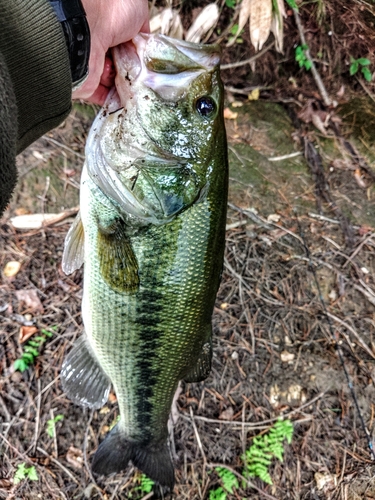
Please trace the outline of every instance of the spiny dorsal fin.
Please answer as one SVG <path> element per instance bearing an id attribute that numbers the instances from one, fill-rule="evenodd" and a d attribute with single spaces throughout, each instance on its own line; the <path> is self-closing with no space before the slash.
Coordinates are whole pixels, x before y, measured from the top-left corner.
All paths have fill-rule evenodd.
<path id="1" fill-rule="evenodd" d="M 66 357 L 63 363 L 60 377 L 63 389 L 69 398 L 76 404 L 94 409 L 101 408 L 107 401 L 110 389 L 110 380 L 103 371 L 89 345 L 86 337 L 84 334 L 75 342 L 73 347 Z"/>
<path id="2" fill-rule="evenodd" d="M 121 293 L 133 293 L 137 290 L 139 285 L 138 266 L 137 260 L 126 232 L 126 227 L 124 222 L 119 218 L 114 220 L 109 224 L 103 225 L 99 220 L 98 243 L 98 252 L 101 274 L 108 285 L 114 290 Z"/>
<path id="3" fill-rule="evenodd" d="M 84 259 L 84 229 L 79 211 L 65 238 L 64 249 L 62 260 L 62 269 L 64 273 L 68 275 L 71 274 L 82 266 Z"/>

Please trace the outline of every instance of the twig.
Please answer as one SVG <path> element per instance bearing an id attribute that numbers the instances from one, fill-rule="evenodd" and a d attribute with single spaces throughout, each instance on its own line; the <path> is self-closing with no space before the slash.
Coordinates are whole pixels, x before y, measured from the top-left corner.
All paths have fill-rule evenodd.
<path id="1" fill-rule="evenodd" d="M 371 100 L 375 102 L 375 99 L 374 94 L 372 94 L 366 85 L 362 82 L 360 78 L 356 77 L 357 81 L 362 87 L 363 89 L 371 99 Z"/>
<path id="2" fill-rule="evenodd" d="M 53 144 L 58 146 L 68 151 L 73 154 L 79 158 L 84 160 L 85 158 L 85 156 L 75 151 L 71 148 L 51 138 L 46 135 L 45 134 L 42 138 Z"/>
<path id="3" fill-rule="evenodd" d="M 271 86 L 261 86 L 257 85 L 259 86 L 253 86 L 242 88 L 238 88 L 230 86 L 226 86 L 224 87 L 226 91 L 235 94 L 243 95 L 248 96 L 251 91 L 258 89 L 259 91 L 264 90 L 268 90 L 272 88 Z"/>
<path id="4" fill-rule="evenodd" d="M 202 416 L 194 415 L 194 419 L 203 421 L 209 423 L 230 425 L 235 426 L 236 424 L 240 428 L 244 427 L 248 429 L 252 429 L 263 430 L 269 428 L 269 424 L 271 424 L 276 421 L 281 417 L 279 416 L 256 423 L 246 422 L 233 421 L 213 419 L 208 418 Z M 304 408 L 308 407 L 324 396 L 326 391 L 320 393 L 309 401 L 289 412 L 281 415 L 284 418 L 289 418 L 292 414 L 300 412 Z M 190 420 L 190 417 L 182 413 L 181 412 L 181 417 L 187 420 Z"/>
<path id="5" fill-rule="evenodd" d="M 340 224 L 340 221 L 326 217 L 322 215 L 309 212 L 308 215 L 309 217 L 324 221 L 329 222 L 333 224 Z"/>
<path id="6" fill-rule="evenodd" d="M 23 460 L 33 465 L 35 465 L 35 463 L 24 453 L 20 452 L 17 448 L 12 445 L 4 435 L 0 433 L 0 437 L 7 445 L 10 448 Z"/>
<path id="7" fill-rule="evenodd" d="M 151 492 L 147 494 L 143 497 L 142 498 L 141 500 L 147 500 L 153 497 L 154 496 L 154 492 L 152 490 Z"/>
<path id="8" fill-rule="evenodd" d="M 356 330 L 347 323 L 331 313 L 327 311 L 326 313 L 328 317 L 332 319 L 337 322 L 352 333 L 358 341 L 363 349 L 369 354 L 371 358 L 375 359 L 375 356 L 363 340 Z"/>
<path id="9" fill-rule="evenodd" d="M 267 160 L 271 162 L 280 161 L 287 159 L 293 158 L 299 156 L 303 154 L 303 153 L 298 151 L 296 152 L 280 156 L 270 157 L 267 158 Z"/>
<path id="10" fill-rule="evenodd" d="M 90 478 L 92 482 L 95 486 L 101 498 L 104 500 L 105 497 L 103 496 L 99 487 L 96 482 L 95 478 L 94 478 L 90 467 L 88 463 L 87 453 L 88 435 L 93 417 L 94 413 L 94 410 L 92 410 L 88 421 L 85 433 L 83 448 L 83 454 L 85 466 Z"/>
<path id="11" fill-rule="evenodd" d="M 47 457 L 63 471 L 78 485 L 80 486 L 80 483 L 71 472 L 67 469 L 56 459 L 52 456 L 47 453 L 43 448 L 39 447 L 35 448 L 41 453 Z"/>
<path id="12" fill-rule="evenodd" d="M 11 420 L 11 416 L 7 408 L 3 399 L 0 394 L 0 405 L 4 413 L 6 420 L 6 422 L 10 422 Z"/>
<path id="13" fill-rule="evenodd" d="M 33 453 L 35 453 L 35 450 L 37 445 L 39 429 L 40 421 L 41 398 L 40 396 L 36 398 L 36 404 L 37 408 L 35 422 L 34 438 L 33 441 L 31 448 L 33 449 Z M 41 379 L 39 378 L 37 382 L 38 390 L 38 395 L 40 395 L 41 391 Z"/>
<path id="14" fill-rule="evenodd" d="M 220 67 L 221 70 L 225 70 L 234 68 L 246 65 L 246 64 L 250 64 L 257 59 L 267 52 L 270 49 L 274 46 L 275 42 L 274 41 L 271 43 L 263 49 L 253 56 L 251 58 L 233 63 L 222 65 Z"/>
<path id="15" fill-rule="evenodd" d="M 298 10 L 299 9 L 293 8 L 293 12 L 299 33 L 302 44 L 306 46 L 305 53 L 306 58 L 310 61 L 311 65 L 311 71 L 315 81 L 323 100 L 324 104 L 328 107 L 332 105 L 332 101 L 329 97 L 322 80 L 317 70 L 314 62 L 309 50 L 304 33 L 303 27 L 301 21 Z"/>
<path id="16" fill-rule="evenodd" d="M 203 466 L 204 470 L 207 464 L 207 460 L 206 457 L 202 444 L 196 425 L 194 419 L 195 417 L 193 413 L 192 407 L 190 407 L 190 412 L 191 420 L 195 434 L 199 449 L 200 449 L 203 459 Z"/>
<path id="17" fill-rule="evenodd" d="M 50 415 L 53 425 L 52 430 L 53 428 L 53 439 L 55 452 L 54 452 L 56 459 L 58 456 L 58 452 L 57 439 L 55 421 L 54 412 L 52 408 L 50 410 Z"/>
<path id="18" fill-rule="evenodd" d="M 375 236 L 375 235 L 374 231 L 363 240 L 353 252 L 347 259 L 346 263 L 341 267 L 345 268 L 349 263 L 360 251 L 365 244 Z"/>

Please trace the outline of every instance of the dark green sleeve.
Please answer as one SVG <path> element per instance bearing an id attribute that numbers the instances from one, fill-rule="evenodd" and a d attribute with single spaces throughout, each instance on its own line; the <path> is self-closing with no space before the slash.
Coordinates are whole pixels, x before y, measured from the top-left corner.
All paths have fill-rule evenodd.
<path id="1" fill-rule="evenodd" d="M 48 1 L 44 0 L 0 0 L 0 120 L 8 120 L 11 113 L 9 137 L 4 137 L 4 132 L 0 127 L 0 149 L 12 150 L 9 144 L 10 137 L 16 136 L 16 144 L 11 147 L 18 153 L 24 149 L 35 140 L 64 120 L 71 108 L 71 78 L 69 57 L 62 29 Z M 4 158 L 0 156 L 0 181 L 6 177 L 15 183 L 14 160 L 12 165 L 7 164 Z M 0 184 L 0 214 L 11 193 L 8 188 Z M 12 103 L 12 94 L 15 98 L 16 113 Z M 12 85 L 11 89 L 7 88 L 8 84 Z"/>
<path id="2" fill-rule="evenodd" d="M 56 126 L 66 117 L 70 110 L 71 104 L 71 82 L 69 58 L 62 29 L 48 1 L 44 0 L 0 0 L 0 50 L 6 61 L 16 96 L 18 112 L 18 153 L 47 131 Z"/>

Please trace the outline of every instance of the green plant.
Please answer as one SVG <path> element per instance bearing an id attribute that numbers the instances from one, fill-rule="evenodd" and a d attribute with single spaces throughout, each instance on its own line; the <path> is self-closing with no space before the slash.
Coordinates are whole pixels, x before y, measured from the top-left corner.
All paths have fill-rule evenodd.
<path id="1" fill-rule="evenodd" d="M 222 487 L 218 487 L 218 488 L 214 490 L 210 490 L 209 495 L 209 500 L 225 500 L 227 499 L 227 495 L 223 488 Z"/>
<path id="2" fill-rule="evenodd" d="M 350 62 L 351 62 L 349 70 L 351 76 L 356 75 L 360 68 L 360 70 L 366 80 L 366 81 L 370 82 L 372 78 L 372 74 L 369 68 L 368 67 L 371 63 L 370 59 L 365 58 L 361 58 L 355 59 L 352 57 L 350 57 Z"/>
<path id="3" fill-rule="evenodd" d="M 298 7 L 295 0 L 286 0 L 287 3 L 292 9 L 296 9 L 298 12 Z"/>
<path id="4" fill-rule="evenodd" d="M 154 481 L 149 478 L 144 474 L 142 474 L 140 479 L 140 483 L 139 490 L 141 493 L 146 494 L 151 492 L 155 483 L 154 482 Z"/>
<path id="5" fill-rule="evenodd" d="M 224 489 L 230 493 L 233 493 L 233 488 L 238 488 L 239 486 L 238 480 L 236 476 L 230 471 L 227 468 L 223 467 L 216 467 L 215 469 L 222 481 Z"/>
<path id="6" fill-rule="evenodd" d="M 63 420 L 64 419 L 64 415 L 60 414 L 58 415 L 57 415 L 53 418 L 48 420 L 47 423 L 47 434 L 52 438 L 56 437 L 55 436 L 55 424 L 59 421 Z"/>
<path id="7" fill-rule="evenodd" d="M 50 330 L 42 329 L 41 331 L 41 335 L 35 337 L 31 340 L 29 340 L 25 346 L 24 345 L 22 356 L 14 362 L 14 370 L 17 371 L 23 372 L 29 368 L 35 362 L 35 358 L 40 354 L 40 350 L 45 341 L 49 338 L 53 336 L 53 332 L 57 329 L 57 325 L 51 328 L 52 332 Z"/>
<path id="8" fill-rule="evenodd" d="M 230 8 L 235 9 L 236 5 L 236 0 L 225 0 L 225 2 L 226 6 Z"/>
<path id="9" fill-rule="evenodd" d="M 241 34 L 242 35 L 244 31 L 243 28 L 239 34 L 238 32 L 238 37 L 236 38 L 238 30 L 238 24 L 234 24 L 230 30 L 230 35 L 231 35 L 228 40 L 230 42 L 234 40 L 235 38 L 236 43 L 241 44 L 243 43 L 243 38 L 241 38 Z"/>
<path id="10" fill-rule="evenodd" d="M 13 479 L 13 482 L 15 485 L 19 483 L 23 480 L 26 479 L 34 481 L 38 481 L 38 476 L 36 470 L 34 466 L 28 467 L 26 467 L 25 463 L 22 463 L 18 465 L 18 466 Z"/>
<path id="11" fill-rule="evenodd" d="M 254 438 L 253 444 L 245 453 L 242 457 L 245 464 L 243 475 L 245 478 L 252 477 L 258 477 L 268 484 L 272 484 L 272 480 L 268 470 L 273 458 L 278 458 L 282 463 L 284 451 L 283 441 L 286 439 L 290 445 L 293 434 L 293 423 L 289 420 L 278 420 L 266 435 Z"/>
<path id="12" fill-rule="evenodd" d="M 306 54 L 306 50 L 308 50 L 308 46 L 305 44 L 301 45 L 298 45 L 295 50 L 295 59 L 298 63 L 301 68 L 303 67 L 307 70 L 310 70 L 312 66 L 312 62 L 307 58 Z"/>
<path id="13" fill-rule="evenodd" d="M 227 492 L 231 494 L 233 493 L 233 488 L 238 488 L 239 486 L 238 480 L 236 476 L 231 471 L 224 467 L 216 467 L 215 470 L 221 479 L 223 486 L 209 492 L 209 500 L 227 500 Z"/>
<path id="14" fill-rule="evenodd" d="M 114 418 L 112 422 L 109 426 L 109 431 L 111 431 L 120 420 L 120 415 L 118 415 L 118 416 Z"/>
<path id="15" fill-rule="evenodd" d="M 244 468 L 242 474 L 245 478 L 258 477 L 268 484 L 273 484 L 269 472 L 269 468 L 274 458 L 279 459 L 282 463 L 284 451 L 283 441 L 286 440 L 290 445 L 293 434 L 293 423 L 289 420 L 283 420 L 279 419 L 271 428 L 267 434 L 254 438 L 253 443 L 241 458 L 244 463 Z M 233 488 L 237 489 L 239 485 L 237 478 L 231 471 L 224 467 L 216 467 L 215 469 L 222 481 L 222 485 L 216 489 L 209 492 L 209 500 L 227 500 L 227 493 L 233 494 Z M 246 487 L 245 481 L 242 488 Z"/>

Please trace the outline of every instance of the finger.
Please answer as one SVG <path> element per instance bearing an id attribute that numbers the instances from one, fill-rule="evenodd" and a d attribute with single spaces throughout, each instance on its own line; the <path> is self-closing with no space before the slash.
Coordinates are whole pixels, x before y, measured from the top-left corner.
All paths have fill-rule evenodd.
<path id="1" fill-rule="evenodd" d="M 104 66 L 100 81 L 100 84 L 103 85 L 108 88 L 114 85 L 115 74 L 116 76 L 114 65 L 112 59 L 109 58 L 111 57 L 106 56 L 105 59 Z"/>
<path id="2" fill-rule="evenodd" d="M 103 106 L 104 103 L 108 95 L 110 88 L 107 87 L 103 85 L 99 85 L 98 87 L 92 95 L 83 99 L 87 102 L 90 102 L 94 104 L 99 104 L 97 105 Z"/>
<path id="3" fill-rule="evenodd" d="M 140 30 L 141 33 L 150 33 L 150 26 L 149 19 L 147 19 L 143 25 Z"/>

